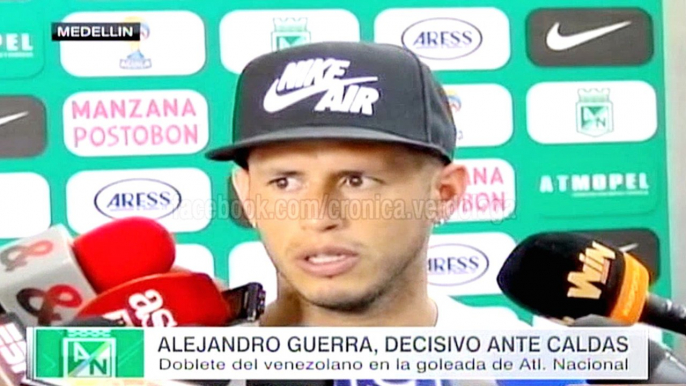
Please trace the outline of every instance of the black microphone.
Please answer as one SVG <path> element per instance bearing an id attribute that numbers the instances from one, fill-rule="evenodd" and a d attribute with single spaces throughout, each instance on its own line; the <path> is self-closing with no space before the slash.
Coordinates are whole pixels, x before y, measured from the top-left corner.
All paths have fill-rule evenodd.
<path id="1" fill-rule="evenodd" d="M 126 323 L 122 320 L 113 320 L 109 319 L 99 316 L 94 317 L 82 318 L 72 320 L 65 324 L 64 327 L 126 327 Z"/>
<path id="2" fill-rule="evenodd" d="M 600 315 L 627 324 L 640 322 L 686 335 L 686 309 L 654 294 L 648 294 L 649 272 L 632 254 L 620 251 L 617 247 L 576 234 L 568 233 L 540 233 L 527 238 L 516 247 L 507 258 L 497 277 L 497 283 L 505 295 L 519 305 L 539 315 L 569 324 L 578 318 L 590 315 Z"/>
<path id="3" fill-rule="evenodd" d="M 648 344 L 648 380 L 586 380 L 590 384 L 686 384 L 686 366 L 674 356 L 672 352 L 659 343 L 649 339 Z M 624 325 L 616 321 L 596 315 L 591 315 L 576 320 L 572 325 L 575 327 L 622 327 Z"/>

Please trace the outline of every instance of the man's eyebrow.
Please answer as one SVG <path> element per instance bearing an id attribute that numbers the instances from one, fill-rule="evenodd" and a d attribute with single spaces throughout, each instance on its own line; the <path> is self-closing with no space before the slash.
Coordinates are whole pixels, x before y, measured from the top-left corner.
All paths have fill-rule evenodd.
<path id="1" fill-rule="evenodd" d="M 291 169 L 273 168 L 269 168 L 262 171 L 264 172 L 264 173 L 272 175 L 289 176 L 296 176 L 304 174 L 305 173 L 295 170 Z"/>

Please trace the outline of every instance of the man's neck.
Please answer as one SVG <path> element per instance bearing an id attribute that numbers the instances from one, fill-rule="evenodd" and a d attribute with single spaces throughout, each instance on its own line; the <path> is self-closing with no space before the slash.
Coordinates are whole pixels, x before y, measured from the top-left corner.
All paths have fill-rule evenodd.
<path id="1" fill-rule="evenodd" d="M 438 311 L 435 303 L 428 295 L 426 285 L 422 288 L 416 291 L 405 290 L 387 294 L 374 303 L 368 310 L 362 313 L 350 313 L 334 311 L 313 305 L 296 296 L 280 296 L 268 306 L 260 320 L 260 326 L 320 326 L 327 327 L 380 326 L 432 326 L 436 324 Z"/>

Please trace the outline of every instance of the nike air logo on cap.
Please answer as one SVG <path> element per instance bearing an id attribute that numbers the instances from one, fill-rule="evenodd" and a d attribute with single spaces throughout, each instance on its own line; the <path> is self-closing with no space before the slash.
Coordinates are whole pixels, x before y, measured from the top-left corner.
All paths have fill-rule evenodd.
<path id="1" fill-rule="evenodd" d="M 297 103 L 312 96 L 329 90 L 334 87 L 344 86 L 377 81 L 378 77 L 358 77 L 360 78 L 338 79 L 329 82 L 316 84 L 284 94 L 279 95 L 276 91 L 280 80 L 278 79 L 274 81 L 264 97 L 263 103 L 263 107 L 267 112 L 272 113 L 280 111 Z"/>
<path id="2" fill-rule="evenodd" d="M 28 115 L 30 113 L 27 111 L 25 111 L 20 113 L 4 116 L 5 117 L 0 117 L 0 126 L 4 125 L 11 122 L 24 117 Z"/>
<path id="3" fill-rule="evenodd" d="M 549 48 L 554 51 L 564 51 L 583 44 L 609 34 L 630 25 L 632 21 L 627 21 L 594 29 L 566 36 L 562 36 L 559 31 L 560 29 L 560 23 L 555 23 L 550 29 L 547 34 L 546 43 Z"/>
<path id="4" fill-rule="evenodd" d="M 373 115 L 374 109 L 373 104 L 379 100 L 380 92 L 376 88 L 359 85 L 364 83 L 377 82 L 378 76 L 367 76 L 344 78 L 351 61 L 331 58 L 315 58 L 290 62 L 286 65 L 280 77 L 274 80 L 264 96 L 262 105 L 265 111 L 269 113 L 278 112 L 319 93 L 325 93 L 315 106 L 313 111 L 322 112 L 327 111 L 354 114 Z"/>

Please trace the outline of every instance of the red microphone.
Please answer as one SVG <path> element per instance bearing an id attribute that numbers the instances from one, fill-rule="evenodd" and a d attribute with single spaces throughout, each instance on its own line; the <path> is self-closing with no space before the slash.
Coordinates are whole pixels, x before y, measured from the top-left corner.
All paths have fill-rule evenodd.
<path id="1" fill-rule="evenodd" d="M 13 242 L 0 249 L 0 306 L 9 312 L 14 312 L 25 326 L 62 324 L 72 319 L 79 309 L 99 293 L 140 277 L 167 272 L 171 269 L 175 258 L 175 243 L 168 231 L 154 220 L 136 217 L 123 219 L 111 222 L 73 239 L 63 225 L 56 225 L 37 235 Z"/>
<path id="2" fill-rule="evenodd" d="M 245 321 L 250 322 L 256 321 L 264 311 L 265 293 L 260 283 L 252 283 L 233 289 L 221 292 L 211 277 L 202 273 L 181 272 L 154 275 L 138 279 L 111 289 L 101 294 L 83 307 L 78 313 L 76 319 L 100 316 L 112 320 L 120 321 L 127 326 L 144 327 L 208 326 L 225 326 Z"/>
<path id="3" fill-rule="evenodd" d="M 171 268 L 175 259 L 175 243 L 171 234 L 159 223 L 151 219 L 139 217 L 130 217 L 108 223 L 75 239 L 73 245 L 74 254 L 84 274 L 95 291 L 99 293 L 132 280 L 153 274 L 168 272 Z"/>

